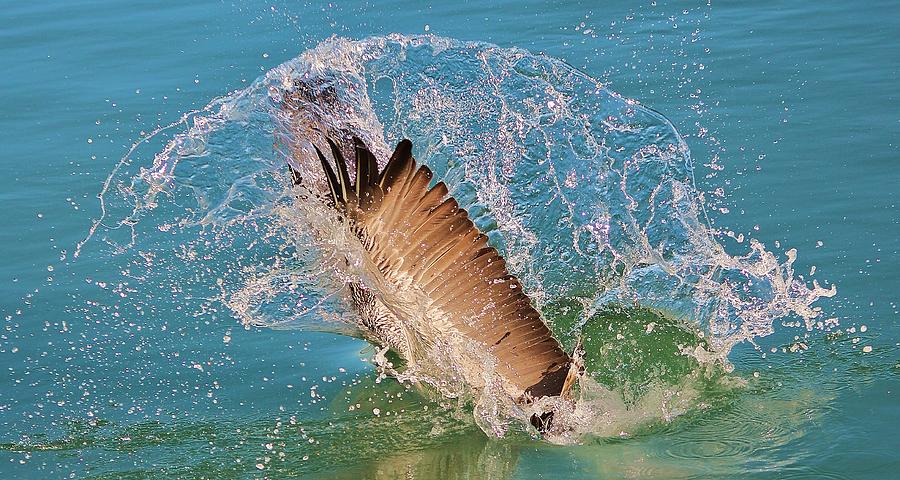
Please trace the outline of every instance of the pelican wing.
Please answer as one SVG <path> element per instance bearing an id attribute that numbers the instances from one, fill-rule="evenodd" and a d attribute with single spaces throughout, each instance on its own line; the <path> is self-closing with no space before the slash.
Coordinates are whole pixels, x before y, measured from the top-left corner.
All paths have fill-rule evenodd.
<path id="1" fill-rule="evenodd" d="M 518 279 L 508 272 L 504 259 L 468 217 L 467 213 L 449 193 L 442 181 L 429 188 L 433 175 L 427 166 L 418 166 L 412 155 L 412 144 L 408 139 L 400 142 L 383 170 L 379 171 L 375 157 L 359 139 L 354 138 L 357 177 L 355 185 L 351 185 L 346 163 L 339 148 L 329 140 L 337 172 L 333 170 L 323 153 L 316 149 L 328 180 L 330 201 L 350 221 L 374 264 L 388 281 L 398 285 L 412 285 L 426 295 L 430 311 L 438 311 L 456 331 L 482 344 L 499 360 L 498 372 L 532 398 L 562 394 L 571 362 L 534 307 Z"/>

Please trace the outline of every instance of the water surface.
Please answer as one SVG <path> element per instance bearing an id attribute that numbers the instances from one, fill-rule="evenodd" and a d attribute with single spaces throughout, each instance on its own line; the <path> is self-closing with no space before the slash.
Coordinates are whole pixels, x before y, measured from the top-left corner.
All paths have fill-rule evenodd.
<path id="1" fill-rule="evenodd" d="M 121 6 L 96 2 L 14 6 L 4 13 L 2 159 L 7 174 L 0 182 L 9 225 L 0 235 L 6 260 L 0 267 L 4 329 L 0 339 L 3 472 L 18 477 L 160 475 L 195 477 L 303 475 L 389 478 L 410 470 L 422 478 L 490 472 L 497 478 L 730 478 L 734 477 L 889 478 L 896 467 L 897 383 L 897 170 L 892 163 L 898 139 L 897 55 L 892 42 L 900 15 L 893 4 L 775 3 L 763 7 L 658 2 L 654 5 L 554 6 L 539 3 L 447 6 L 355 5 L 210 4 Z M 114 256 L 130 239 L 130 229 L 112 230 L 88 243 L 77 261 L 72 252 L 101 210 L 96 195 L 116 164 L 142 135 L 232 91 L 246 88 L 262 75 L 334 34 L 357 39 L 390 33 L 419 34 L 426 33 L 519 48 L 559 58 L 624 96 L 665 115 L 690 149 L 697 189 L 716 239 L 733 256 L 747 255 L 751 236 L 784 263 L 787 249 L 797 248 L 796 273 L 808 284 L 837 285 L 837 295 L 818 302 L 822 320 L 837 318 L 841 327 L 807 332 L 800 317 L 790 315 L 774 322 L 775 333 L 735 347 L 728 357 L 744 387 L 711 391 L 703 408 L 629 432 L 626 438 L 600 438 L 579 446 L 554 447 L 522 435 L 489 441 L 467 410 L 406 389 L 388 379 L 377 384 L 365 342 L 329 333 L 241 326 L 240 316 L 213 297 L 228 263 L 187 258 L 193 253 L 236 247 L 252 235 L 232 237 L 166 235 L 155 221 L 137 223 L 147 236 L 157 232 L 156 253 L 138 247 Z M 168 138 L 164 134 L 128 167 L 149 166 Z M 181 259 L 205 266 L 205 271 L 153 269 L 157 262 L 173 265 Z M 129 197 L 112 192 L 112 205 L 125 205 Z M 374 416 L 373 408 L 398 414 Z"/>

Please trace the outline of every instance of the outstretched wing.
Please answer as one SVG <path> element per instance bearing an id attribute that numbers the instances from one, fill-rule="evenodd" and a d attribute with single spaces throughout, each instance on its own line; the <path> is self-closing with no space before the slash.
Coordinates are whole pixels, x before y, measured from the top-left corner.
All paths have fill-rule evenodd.
<path id="1" fill-rule="evenodd" d="M 379 172 L 375 157 L 358 138 L 354 138 L 357 177 L 355 184 L 351 184 L 346 162 L 337 146 L 328 139 L 336 166 L 336 172 L 321 151 L 316 150 L 328 180 L 330 196 L 335 208 L 351 221 L 372 261 L 387 280 L 399 285 L 413 285 L 427 297 L 430 310 L 437 311 L 460 333 L 483 344 L 499 360 L 499 371 L 508 380 L 533 398 L 560 395 L 563 391 L 571 361 L 536 311 L 517 278 L 508 272 L 503 258 L 468 217 L 467 213 L 449 193 L 442 181 L 429 188 L 433 175 L 427 166 L 417 166 L 409 139 L 400 142 L 383 170 Z"/>

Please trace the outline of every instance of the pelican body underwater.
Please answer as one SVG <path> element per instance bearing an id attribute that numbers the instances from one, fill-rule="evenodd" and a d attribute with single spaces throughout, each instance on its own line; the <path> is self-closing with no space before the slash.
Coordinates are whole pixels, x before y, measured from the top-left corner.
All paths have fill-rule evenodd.
<path id="1" fill-rule="evenodd" d="M 582 369 L 579 359 L 566 353 L 543 320 L 517 278 L 508 272 L 504 259 L 449 193 L 444 181 L 430 186 L 434 175 L 426 165 L 418 165 L 412 154 L 413 145 L 409 139 L 400 141 L 383 168 L 379 169 L 376 157 L 358 137 L 333 139 L 318 132 L 326 140 L 331 160 L 311 141 L 312 149 L 292 147 L 293 156 L 315 153 L 328 184 L 322 199 L 361 243 L 365 263 L 373 266 L 385 284 L 401 291 L 416 291 L 424 308 L 428 331 L 415 331 L 417 323 L 408 320 L 409 312 L 388 306 L 377 286 L 356 282 L 349 283 L 350 297 L 358 316 L 357 324 L 371 341 L 393 350 L 407 361 L 411 361 L 415 344 L 423 338 L 464 339 L 482 352 L 468 358 L 465 350 L 454 358 L 475 390 L 489 367 L 505 393 L 518 405 L 526 406 L 543 397 L 567 398 Z M 530 416 L 530 423 L 541 432 L 547 432 L 553 420 L 554 411 L 538 411 Z M 344 153 L 354 152 L 356 179 L 352 183 Z M 292 165 L 290 169 L 295 186 L 302 183 L 301 174 Z M 484 363 L 482 353 L 488 353 L 494 361 Z"/>

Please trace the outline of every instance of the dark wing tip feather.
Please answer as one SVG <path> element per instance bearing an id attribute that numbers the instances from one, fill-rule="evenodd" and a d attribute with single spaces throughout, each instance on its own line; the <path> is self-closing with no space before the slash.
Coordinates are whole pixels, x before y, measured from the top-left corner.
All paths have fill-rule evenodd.
<path id="1" fill-rule="evenodd" d="M 356 181 L 356 194 L 361 197 L 370 187 L 377 184 L 378 168 L 376 158 L 359 137 L 353 136 L 352 138 L 355 149 L 357 174 Z"/>
<path id="2" fill-rule="evenodd" d="M 420 170 L 425 177 L 429 182 L 431 181 L 433 177 L 433 173 L 431 169 L 426 165 L 422 165 L 419 170 Z"/>
<path id="3" fill-rule="evenodd" d="M 377 182 L 383 189 L 390 187 L 398 178 L 400 174 L 404 169 L 407 163 L 414 162 L 412 155 L 412 144 L 410 140 L 406 139 L 399 142 L 389 160 L 379 176 Z"/>
<path id="4" fill-rule="evenodd" d="M 321 163 L 327 179 L 332 200 L 336 205 L 345 202 L 345 198 L 342 193 L 342 190 L 339 185 L 338 180 L 334 172 L 325 156 L 317 146 L 313 145 L 313 146 Z"/>
<path id="5" fill-rule="evenodd" d="M 346 162 L 339 148 L 330 137 L 325 137 L 331 149 L 332 155 L 336 163 L 338 169 L 337 176 L 341 189 L 341 192 L 345 202 L 351 197 L 350 192 L 353 188 L 350 180 L 349 173 Z"/>

